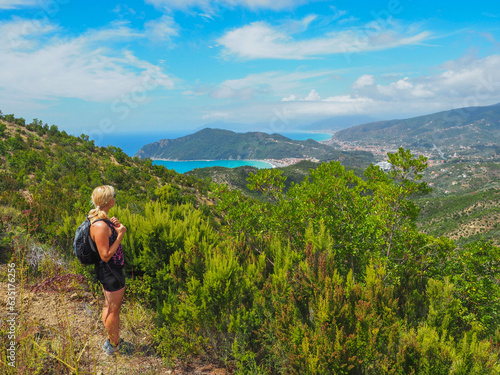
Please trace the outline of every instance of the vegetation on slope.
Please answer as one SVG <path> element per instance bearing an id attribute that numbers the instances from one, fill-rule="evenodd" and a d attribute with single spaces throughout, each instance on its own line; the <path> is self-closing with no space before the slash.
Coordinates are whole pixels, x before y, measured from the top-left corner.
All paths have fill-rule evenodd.
<path id="1" fill-rule="evenodd" d="M 490 240 L 499 245 L 500 231 L 500 207 L 497 205 L 500 198 L 500 191 L 492 191 L 475 194 L 453 195 L 436 199 L 422 200 L 423 214 L 420 220 L 422 230 L 434 235 L 441 234 L 460 242 L 470 242 L 476 240 L 485 239 Z"/>
<path id="2" fill-rule="evenodd" d="M 500 167 L 499 163 L 483 162 L 468 163 L 456 162 L 451 162 L 430 168 L 426 172 L 425 180 L 433 186 L 433 192 L 428 196 L 423 197 L 418 200 L 418 204 L 422 209 L 418 219 L 419 228 L 429 234 L 449 237 L 455 240 L 460 244 L 482 239 L 491 240 L 498 245 L 499 237 L 500 209 L 498 205 L 500 182 Z"/>
<path id="3" fill-rule="evenodd" d="M 4 119 L 0 126 L 0 188 L 0 204 L 13 206 L 25 212 L 27 220 L 35 217 L 39 226 L 39 235 L 46 240 L 54 240 L 58 234 L 58 227 L 66 216 L 79 220 L 92 208 L 90 198 L 93 187 L 109 183 L 119 190 L 121 204 L 134 206 L 139 211 L 144 209 L 144 202 L 157 199 L 160 188 L 170 189 L 171 199 L 176 202 L 197 202 L 197 197 L 208 187 L 201 181 L 152 164 L 150 160 L 131 159 L 121 149 L 111 146 L 104 148 L 95 146 L 93 141 L 86 136 L 75 137 L 57 129 L 56 125 L 49 126 L 36 119 L 31 123 L 24 126 L 16 125 L 25 121 L 13 118 L 11 124 Z"/>
<path id="4" fill-rule="evenodd" d="M 119 150 L 96 148 L 84 137 L 72 138 L 53 128 L 54 135 L 43 133 L 41 124 L 15 126 L 10 122 L 2 134 L 3 160 L 1 200 L 4 239 L 12 235 L 6 214 L 14 210 L 20 222 L 37 239 L 53 243 L 58 252 L 71 255 L 71 240 L 80 218 L 74 217 L 88 210 L 90 192 L 94 184 L 111 183 L 119 188 L 118 205 L 113 212 L 128 228 L 124 244 L 127 260 L 128 294 L 156 311 L 155 347 L 168 361 L 196 354 L 216 359 L 239 374 L 497 374 L 500 370 L 500 302 L 499 269 L 500 249 L 487 242 L 475 242 L 458 249 L 448 238 L 437 238 L 419 232 L 415 222 L 419 212 L 414 200 L 429 190 L 421 177 L 426 166 L 425 159 L 402 149 L 388 157 L 396 168 L 387 173 L 374 166 L 365 169 L 363 179 L 337 162 L 323 163 L 310 173 L 310 177 L 286 187 L 283 172 L 277 169 L 259 171 L 248 178 L 249 188 L 266 194 L 268 200 L 255 200 L 223 185 L 212 184 L 210 200 L 203 196 L 207 182 L 153 166 L 150 162 L 116 157 Z M 39 175 L 29 162 L 18 162 L 29 158 L 43 168 Z M 80 266 L 79 271 L 90 277 L 92 271 Z M 137 179 L 128 178 L 133 168 L 137 168 Z M 15 249 L 7 255 L 13 261 L 18 255 Z"/>
<path id="5" fill-rule="evenodd" d="M 498 193 L 500 181 L 499 174 L 500 168 L 497 163 L 446 163 L 426 170 L 423 179 L 433 187 L 433 191 L 428 195 L 414 198 L 416 203 L 421 209 L 417 219 L 417 225 L 419 230 L 437 237 L 445 236 L 456 241 L 459 245 L 478 240 L 490 240 L 499 245 L 500 208 L 497 203 L 499 198 Z M 185 173 L 188 175 L 228 186 L 228 188 L 242 191 L 245 196 L 260 200 L 266 199 L 261 192 L 253 191 L 248 188 L 248 177 L 258 172 L 257 168 L 247 166 L 232 169 L 220 167 L 215 167 L 198 169 Z M 294 165 L 278 168 L 286 178 L 284 188 L 284 193 L 294 184 L 298 184 L 309 177 L 311 170 L 315 170 L 321 163 L 303 161 Z M 354 173 L 358 176 L 363 176 L 363 170 L 359 168 L 353 168 Z"/>
<path id="6" fill-rule="evenodd" d="M 206 181 L 225 185 L 232 189 L 236 189 L 242 191 L 246 196 L 261 200 L 266 199 L 262 192 L 252 190 L 248 188 L 248 179 L 251 174 L 256 174 L 259 170 L 258 168 L 249 166 L 244 166 L 240 167 L 234 168 L 217 167 L 199 168 L 185 173 L 186 175 L 195 177 Z M 295 164 L 283 167 L 277 167 L 276 169 L 282 171 L 284 177 L 286 178 L 284 182 L 284 191 L 286 192 L 292 185 L 301 183 L 304 179 L 309 178 L 310 172 L 318 167 L 321 163 L 303 160 Z M 363 169 L 354 167 L 347 167 L 347 169 L 352 170 L 359 176 L 363 175 Z"/>

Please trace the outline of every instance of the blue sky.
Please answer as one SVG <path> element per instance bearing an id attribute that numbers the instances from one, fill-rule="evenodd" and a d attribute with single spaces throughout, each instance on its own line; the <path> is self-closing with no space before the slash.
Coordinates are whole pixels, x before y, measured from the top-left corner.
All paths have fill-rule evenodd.
<path id="1" fill-rule="evenodd" d="M 0 108 L 4 114 L 12 113 L 29 121 L 35 117 L 74 134 L 107 135 L 115 133 L 190 131 L 216 121 L 244 124 L 248 129 L 269 132 L 292 130 L 321 120 L 343 116 L 365 116 L 376 119 L 403 118 L 455 108 L 500 103 L 500 4 L 493 1 L 417 1 L 393 0 L 364 2 L 311 0 L 146 0 L 140 1 L 0 0 Z"/>

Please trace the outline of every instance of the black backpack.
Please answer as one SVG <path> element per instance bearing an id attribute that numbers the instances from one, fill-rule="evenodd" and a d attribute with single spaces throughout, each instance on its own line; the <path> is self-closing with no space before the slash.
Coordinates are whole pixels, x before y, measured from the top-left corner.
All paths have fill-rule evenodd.
<path id="1" fill-rule="evenodd" d="M 75 253 L 80 262 L 85 265 L 100 263 L 101 259 L 96 246 L 94 242 L 90 236 L 90 229 L 91 223 L 88 217 L 78 228 L 76 231 L 73 244 Z M 93 222 L 101 221 L 105 221 L 103 219 L 99 219 Z"/>

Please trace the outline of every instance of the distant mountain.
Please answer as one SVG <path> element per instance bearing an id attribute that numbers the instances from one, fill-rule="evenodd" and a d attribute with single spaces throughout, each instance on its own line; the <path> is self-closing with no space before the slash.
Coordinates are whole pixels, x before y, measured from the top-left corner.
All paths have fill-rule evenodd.
<path id="1" fill-rule="evenodd" d="M 500 104 L 490 106 L 461 108 L 407 119 L 374 122 L 356 126 L 336 132 L 331 141 L 358 142 L 371 145 L 400 146 L 412 149 L 425 148 L 429 149 L 441 147 L 449 149 L 470 148 L 476 148 L 482 146 L 496 147 L 499 143 L 500 137 Z"/>
<path id="2" fill-rule="evenodd" d="M 337 150 L 330 146 L 311 140 L 299 141 L 290 139 L 278 134 L 271 135 L 259 132 L 237 133 L 227 130 L 207 128 L 190 135 L 175 139 L 165 139 L 144 146 L 134 155 L 143 158 L 177 160 L 229 160 L 297 158 L 325 160 L 338 160 L 343 161 L 350 159 L 348 163 L 352 165 L 365 164 L 372 161 L 372 154 L 365 152 L 350 153 Z"/>

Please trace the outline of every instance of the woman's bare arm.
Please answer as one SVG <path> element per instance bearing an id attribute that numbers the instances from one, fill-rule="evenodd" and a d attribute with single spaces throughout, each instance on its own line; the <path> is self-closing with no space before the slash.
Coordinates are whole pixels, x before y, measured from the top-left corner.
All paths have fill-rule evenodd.
<path id="1" fill-rule="evenodd" d="M 97 247 L 99 254 L 101 258 L 104 262 L 108 262 L 117 250 L 126 231 L 126 227 L 121 224 L 114 229 L 117 231 L 117 238 L 111 247 L 109 245 L 109 239 L 111 230 L 107 224 L 101 221 L 94 223 L 91 227 L 91 237 L 94 241 Z"/>

